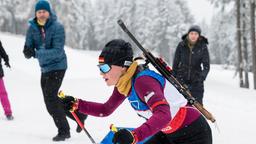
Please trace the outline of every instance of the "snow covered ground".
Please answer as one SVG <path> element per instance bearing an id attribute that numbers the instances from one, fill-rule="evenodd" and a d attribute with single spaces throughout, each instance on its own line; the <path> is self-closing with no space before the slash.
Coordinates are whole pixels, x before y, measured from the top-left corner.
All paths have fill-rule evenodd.
<path id="1" fill-rule="evenodd" d="M 50 140 L 57 134 L 57 130 L 54 125 L 53 121 L 47 112 L 44 104 L 40 86 L 40 72 L 37 60 L 33 59 L 28 60 L 24 58 L 22 53 L 24 42 L 24 37 L 20 36 L 15 36 L 3 33 L 0 33 L 0 38 L 6 51 L 9 55 L 10 59 L 11 69 L 4 68 L 5 74 L 4 78 L 9 97 L 12 107 L 15 119 L 12 121 L 7 121 L 3 113 L 2 107 L 0 105 L 0 144 L 45 144 L 54 143 Z M 256 90 L 242 89 L 238 87 L 238 82 L 237 78 L 233 78 L 235 72 L 231 70 L 225 70 L 218 66 L 212 65 L 210 72 L 205 84 L 205 107 L 215 115 L 220 131 L 219 133 L 213 124 L 210 124 L 212 128 L 214 144 L 250 144 L 254 143 L 256 123 L 255 124 L 256 115 L 254 111 L 256 108 Z M 82 99 L 100 102 L 104 102 L 112 92 L 112 87 L 107 87 L 100 76 L 96 65 L 99 52 L 81 51 L 66 48 L 69 67 L 61 88 L 67 94 L 73 95 Z M 134 111 L 130 107 L 126 100 L 112 115 L 106 118 L 89 117 L 86 121 L 85 126 L 94 139 L 99 143 L 109 130 L 109 125 L 112 123 L 118 126 L 136 127 L 143 123 L 142 119 L 138 118 Z M 71 133 L 72 137 L 68 140 L 60 143 L 73 144 L 88 144 L 92 143 L 84 133 L 75 133 L 76 125 L 73 120 L 69 120 L 71 128 Z"/>

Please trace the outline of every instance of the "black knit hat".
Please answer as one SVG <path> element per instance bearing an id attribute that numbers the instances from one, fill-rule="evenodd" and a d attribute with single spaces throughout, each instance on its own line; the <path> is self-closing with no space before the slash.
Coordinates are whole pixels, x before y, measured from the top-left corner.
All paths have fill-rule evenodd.
<path id="1" fill-rule="evenodd" d="M 194 25 L 190 27 L 188 31 L 188 34 L 193 31 L 197 32 L 200 36 L 201 34 L 201 29 L 198 25 Z"/>
<path id="2" fill-rule="evenodd" d="M 133 58 L 133 52 L 131 44 L 128 42 L 123 41 L 125 40 L 119 39 L 114 39 L 107 43 L 103 49 L 99 57 L 99 63 L 101 64 L 105 63 L 106 64 L 112 65 L 123 66 L 129 67 L 132 62 Z"/>

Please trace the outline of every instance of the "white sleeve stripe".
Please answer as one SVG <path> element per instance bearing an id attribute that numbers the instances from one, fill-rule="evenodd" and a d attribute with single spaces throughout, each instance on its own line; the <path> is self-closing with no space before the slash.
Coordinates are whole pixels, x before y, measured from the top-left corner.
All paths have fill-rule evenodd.
<path id="1" fill-rule="evenodd" d="M 144 96 L 146 104 L 152 97 L 153 96 L 156 94 L 154 92 L 150 92 L 150 93 L 145 96 Z"/>

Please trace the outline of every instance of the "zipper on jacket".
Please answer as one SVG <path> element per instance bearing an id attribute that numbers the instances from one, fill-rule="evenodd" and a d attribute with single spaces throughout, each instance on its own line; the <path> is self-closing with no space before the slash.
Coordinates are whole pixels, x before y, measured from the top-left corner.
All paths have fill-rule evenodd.
<path id="1" fill-rule="evenodd" d="M 45 48 L 45 43 L 46 35 L 45 28 L 43 26 L 39 26 L 40 34 L 41 34 L 42 46 L 43 47 Z"/>
<path id="2" fill-rule="evenodd" d="M 188 72 L 188 80 L 190 80 L 191 74 L 191 59 L 193 51 L 190 47 L 189 50 L 189 59 Z"/>

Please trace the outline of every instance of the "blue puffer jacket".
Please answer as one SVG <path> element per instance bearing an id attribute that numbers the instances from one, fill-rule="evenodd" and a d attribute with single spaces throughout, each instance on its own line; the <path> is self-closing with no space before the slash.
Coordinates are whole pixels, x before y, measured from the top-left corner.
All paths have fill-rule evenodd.
<path id="1" fill-rule="evenodd" d="M 65 40 L 65 34 L 63 25 L 62 25 L 57 21 L 57 17 L 52 12 L 51 15 L 48 20 L 44 27 L 46 36 L 44 42 L 40 30 L 35 18 L 29 21 L 30 26 L 29 27 L 26 36 L 26 40 L 25 45 L 29 48 L 35 49 L 35 58 L 37 58 L 39 62 L 41 68 L 41 72 L 44 73 L 56 70 L 63 70 L 67 69 L 67 60 L 66 55 L 64 50 Z"/>

